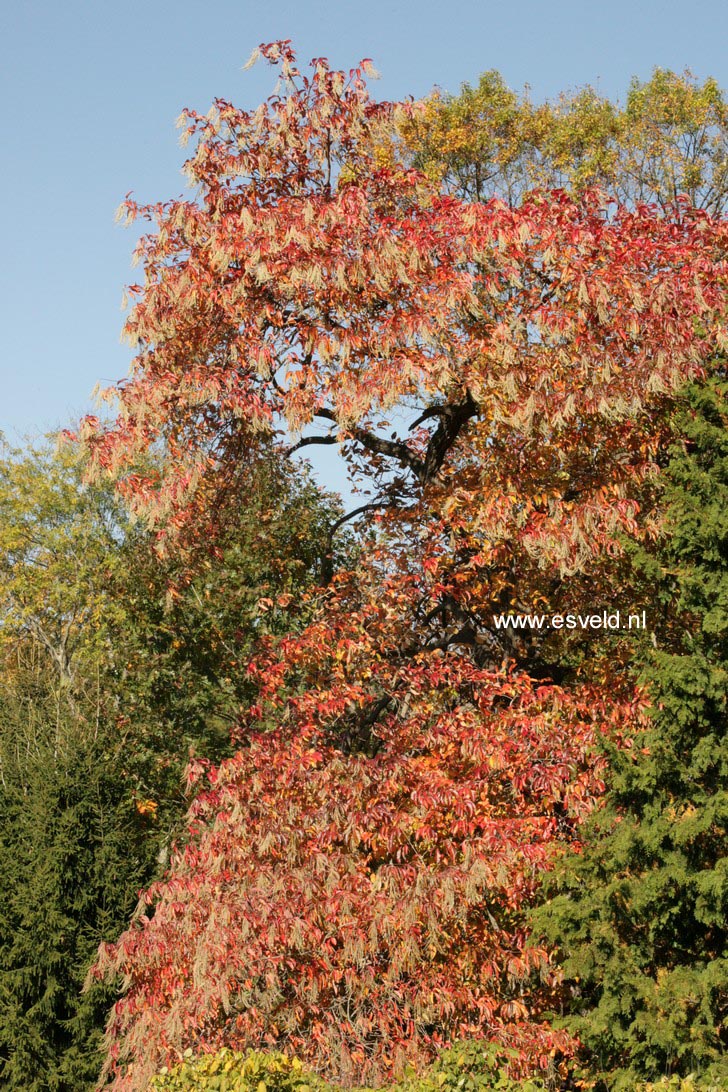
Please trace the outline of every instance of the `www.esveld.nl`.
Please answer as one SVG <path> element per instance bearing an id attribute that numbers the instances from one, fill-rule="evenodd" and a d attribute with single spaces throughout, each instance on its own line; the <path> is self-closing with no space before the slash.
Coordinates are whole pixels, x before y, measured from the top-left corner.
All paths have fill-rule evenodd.
<path id="1" fill-rule="evenodd" d="M 580 629 L 585 630 L 589 629 L 596 630 L 603 629 L 616 630 L 624 628 L 629 630 L 646 629 L 646 611 L 624 616 L 618 611 L 610 612 L 606 610 L 601 613 L 591 614 L 508 614 L 492 615 L 496 629 L 539 629 L 549 628 L 557 630 L 563 629 L 570 630 Z"/>

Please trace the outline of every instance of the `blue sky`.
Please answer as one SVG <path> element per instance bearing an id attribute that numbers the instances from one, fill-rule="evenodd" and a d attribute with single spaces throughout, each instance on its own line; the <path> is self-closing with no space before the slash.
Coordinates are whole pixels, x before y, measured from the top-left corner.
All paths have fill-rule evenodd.
<path id="1" fill-rule="evenodd" d="M 0 18 L 1 83 L 3 108 L 0 195 L 3 252 L 1 269 L 0 428 L 13 443 L 22 435 L 60 427 L 90 408 L 89 394 L 98 382 L 108 385 L 128 372 L 130 353 L 120 342 L 122 287 L 135 277 L 129 265 L 135 236 L 114 223 L 115 209 L 128 191 L 144 202 L 181 194 L 183 155 L 174 122 L 184 105 L 206 110 L 216 95 L 253 107 L 272 90 L 273 73 L 263 65 L 242 72 L 244 62 L 258 42 L 292 37 L 302 62 L 323 54 L 342 69 L 369 55 L 383 76 L 374 91 L 385 99 L 424 94 L 435 84 L 453 92 L 488 68 L 497 67 L 514 89 L 528 83 L 536 101 L 589 82 L 611 97 L 623 95 L 632 74 L 646 79 L 656 65 L 712 76 L 728 86 L 728 5 L 722 0 L 616 0 L 603 4 L 533 0 L 424 0 L 413 2 L 306 0 L 278 3 L 220 0 L 208 6 L 188 0 L 109 3 L 104 0 L 5 0 Z"/>

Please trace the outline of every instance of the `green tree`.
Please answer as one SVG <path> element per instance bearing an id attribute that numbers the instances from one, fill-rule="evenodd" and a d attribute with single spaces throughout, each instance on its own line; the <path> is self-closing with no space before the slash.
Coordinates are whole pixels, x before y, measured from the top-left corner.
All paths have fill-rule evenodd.
<path id="1" fill-rule="evenodd" d="M 341 515 L 337 501 L 316 490 L 305 470 L 266 458 L 248 467 L 218 505 L 222 525 L 214 539 L 197 527 L 194 540 L 171 555 L 159 555 L 152 531 L 131 519 L 110 485 L 84 483 L 84 463 L 75 447 L 38 444 L 22 450 L 6 449 L 0 463 L 0 880 L 0 1084 L 13 1092 L 76 1092 L 93 1087 L 100 1068 L 104 1024 L 116 990 L 96 984 L 83 993 L 83 984 L 100 942 L 113 939 L 132 914 L 140 890 L 155 877 L 188 803 L 182 779 L 190 751 L 215 759 L 231 752 L 230 730 L 251 686 L 243 668 L 255 643 L 306 616 L 306 590 L 314 588 L 347 540 L 332 542 L 329 528 Z"/>
<path id="2" fill-rule="evenodd" d="M 119 649 L 111 689 L 124 698 L 120 716 L 139 760 L 146 754 L 150 762 L 144 777 L 159 785 L 160 764 L 171 770 L 170 790 L 180 804 L 180 764 L 169 767 L 170 751 L 186 760 L 190 747 L 205 757 L 219 759 L 231 753 L 231 735 L 242 711 L 254 700 L 255 689 L 245 670 L 255 644 L 303 624 L 312 609 L 311 595 L 353 545 L 343 528 L 333 537 L 329 530 L 342 516 L 340 501 L 316 487 L 305 465 L 295 467 L 270 455 L 246 469 L 233 492 L 216 500 L 217 527 L 194 524 L 185 542 L 160 553 L 148 528 L 139 524 L 123 543 L 115 596 L 124 606 L 125 618 L 114 641 Z M 151 792 L 151 784 L 139 784 L 139 792 Z"/>
<path id="3" fill-rule="evenodd" d="M 114 991 L 97 986 L 82 995 L 85 972 L 101 940 L 112 936 L 134 909 L 139 889 L 153 873 L 156 854 L 149 818 L 137 811 L 105 732 L 89 733 L 84 723 L 66 716 L 60 740 L 57 708 L 51 696 L 35 710 L 32 722 L 20 711 L 1 701 L 0 872 L 4 888 L 0 921 L 0 1078 L 3 1088 L 27 1092 L 76 1092 L 92 1086 L 100 1066 L 103 1024 Z"/>
<path id="4" fill-rule="evenodd" d="M 134 909 L 138 890 L 154 873 L 157 851 L 153 819 L 136 808 L 129 765 L 121 761 L 122 740 L 117 728 L 117 697 L 107 690 L 120 650 L 114 636 L 122 631 L 126 612 L 114 593 L 121 575 L 122 545 L 130 524 L 110 485 L 88 488 L 82 482 L 83 463 L 76 449 L 44 443 L 17 450 L 5 448 L 0 465 L 0 875 L 4 889 L 0 919 L 0 1083 L 9 1090 L 75 1092 L 91 1086 L 98 1072 L 104 1015 L 113 995 L 98 987 L 81 995 L 86 969 L 101 940 L 113 934 Z"/>
<path id="5" fill-rule="evenodd" d="M 629 748 L 611 751 L 611 776 L 605 801 L 580 835 L 582 850 L 570 856 L 551 900 L 536 915 L 536 925 L 563 953 L 565 973 L 573 985 L 573 1011 L 568 1023 L 578 1033 L 609 1088 L 634 1088 L 639 1078 L 700 1071 L 722 1087 L 728 1078 L 726 1017 L 728 1013 L 728 867 L 724 849 L 728 816 L 728 743 L 726 739 L 728 704 L 728 382 L 720 378 L 688 390 L 683 418 L 684 441 L 675 447 L 663 477 L 666 517 L 662 539 L 656 551 L 633 550 L 636 568 L 648 577 L 655 594 L 656 645 L 644 649 L 644 677 L 653 705 L 646 725 Z"/>
<path id="6" fill-rule="evenodd" d="M 484 73 L 475 87 L 465 84 L 457 97 L 436 92 L 424 103 L 423 110 L 401 124 L 401 136 L 413 162 L 460 195 L 481 201 L 496 196 L 516 205 L 525 191 L 535 186 L 578 191 L 588 186 L 602 186 L 622 203 L 654 202 L 667 210 L 681 193 L 713 215 L 722 215 L 728 207 L 728 106 L 723 92 L 712 77 L 700 83 L 688 72 L 680 74 L 657 68 L 648 81 L 632 80 L 624 103 L 610 101 L 589 86 L 561 94 L 555 99 L 536 106 L 527 95 L 514 93 L 496 70 Z"/>
<path id="7" fill-rule="evenodd" d="M 29 445 L 22 451 L 3 445 L 0 454 L 0 652 L 21 659 L 30 649 L 49 665 L 48 681 L 54 675 L 57 708 L 80 703 L 92 709 L 98 700 L 98 663 L 109 659 L 110 635 L 123 616 L 114 592 L 120 561 L 118 548 L 130 524 L 111 483 L 89 488 L 83 485 L 83 462 L 79 451 L 69 445 L 58 447 L 51 441 Z"/>
<path id="8" fill-rule="evenodd" d="M 620 150 L 613 176 L 617 195 L 623 200 L 657 201 L 661 205 L 668 205 L 680 194 L 686 194 L 693 204 L 717 216 L 724 215 L 728 207 L 728 105 L 724 93 L 715 80 L 709 77 L 701 85 L 690 73 L 680 74 L 657 68 L 650 80 L 643 83 L 635 79 L 631 82 L 625 106 L 620 115 Z"/>

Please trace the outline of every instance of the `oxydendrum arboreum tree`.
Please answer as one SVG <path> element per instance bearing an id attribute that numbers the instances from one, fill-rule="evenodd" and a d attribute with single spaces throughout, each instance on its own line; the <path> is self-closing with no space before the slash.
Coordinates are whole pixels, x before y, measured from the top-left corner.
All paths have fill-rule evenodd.
<path id="1" fill-rule="evenodd" d="M 538 928 L 563 949 L 565 970 L 573 989 L 570 1025 L 591 1052 L 606 1087 L 630 1089 L 641 1079 L 672 1073 L 702 1073 L 713 1087 L 724 1087 L 728 1077 L 725 1022 L 728 1009 L 728 886 L 726 875 L 728 672 L 728 388 L 724 377 L 687 390 L 681 417 L 684 440 L 676 446 L 664 473 L 665 527 L 657 549 L 633 551 L 635 564 L 646 573 L 654 591 L 655 643 L 643 651 L 644 677 L 654 706 L 630 750 L 613 749 L 609 763 L 609 793 L 582 833 L 583 851 L 567 857 L 552 887 L 553 898 L 535 915 Z"/>
<path id="2" fill-rule="evenodd" d="M 540 641 L 493 629 L 492 612 L 610 595 L 609 565 L 620 532 L 648 527 L 654 467 L 670 435 L 673 391 L 697 375 L 724 334 L 726 226 L 678 202 L 668 217 L 646 207 L 618 209 L 597 194 L 533 193 L 518 207 L 463 202 L 380 153 L 406 108 L 370 100 L 361 67 L 346 76 L 320 60 L 302 77 L 288 42 L 260 49 L 281 71 L 281 91 L 252 113 L 219 101 L 207 117 L 184 114 L 185 132 L 199 139 L 186 168 L 198 196 L 144 209 L 128 201 L 126 211 L 156 224 L 140 245 L 146 283 L 133 287 L 127 334 L 138 350 L 132 374 L 118 389 L 118 418 L 110 428 L 88 420 L 82 433 L 98 469 L 120 475 L 130 501 L 157 521 L 166 540 L 203 524 L 214 547 L 216 502 L 265 441 L 290 454 L 312 444 L 338 445 L 368 492 L 355 514 L 376 521 L 377 533 L 363 547 L 356 567 L 332 573 L 302 631 L 264 640 L 246 669 L 258 692 L 235 729 L 240 752 L 219 767 L 189 769 L 198 794 L 165 877 L 149 890 L 130 929 L 102 952 L 95 974 L 124 975 L 125 990 L 110 1016 L 107 1078 L 117 1090 L 144 1088 L 154 1070 L 190 1049 L 275 1044 L 293 1047 L 325 1074 L 348 1081 L 378 1080 L 466 1035 L 514 1048 L 513 1074 L 543 1071 L 556 1082 L 575 1048 L 574 1039 L 543 1022 L 560 997 L 559 975 L 546 949 L 527 948 L 524 911 L 536 898 L 539 879 L 601 792 L 602 761 L 593 755 L 595 735 L 628 736 L 641 716 L 641 700 L 618 673 L 557 688 Z M 152 444 L 164 452 L 153 474 L 139 470 L 139 458 Z"/>

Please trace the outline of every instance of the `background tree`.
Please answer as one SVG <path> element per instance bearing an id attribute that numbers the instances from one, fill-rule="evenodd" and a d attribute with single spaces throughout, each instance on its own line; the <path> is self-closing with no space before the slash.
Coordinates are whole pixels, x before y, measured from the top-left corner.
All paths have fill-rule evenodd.
<path id="1" fill-rule="evenodd" d="M 676 446 L 664 474 L 665 526 L 657 552 L 632 551 L 654 590 L 656 647 L 643 649 L 644 679 L 653 702 L 650 717 L 629 749 L 610 752 L 608 795 L 581 832 L 582 851 L 569 857 L 554 881 L 554 897 L 535 918 L 551 942 L 559 944 L 573 991 L 571 1027 L 591 1051 L 608 1088 L 633 1088 L 640 1078 L 697 1071 L 718 1086 L 728 1079 L 725 1051 L 728 1002 L 728 957 L 725 831 L 728 814 L 726 728 L 728 691 L 728 385 L 720 373 L 710 384 L 688 389 L 681 420 L 685 441 Z"/>
<path id="2" fill-rule="evenodd" d="M 437 92 L 400 126 L 400 136 L 413 162 L 459 195 L 479 201 L 498 196 L 514 206 L 531 187 L 562 187 L 575 192 L 598 185 L 623 203 L 654 202 L 667 212 L 681 194 L 716 217 L 724 214 L 728 205 L 728 106 L 723 92 L 711 77 L 701 84 L 688 72 L 681 74 L 657 68 L 648 82 L 631 81 L 624 105 L 606 99 L 591 87 L 563 93 L 556 99 L 535 106 L 526 93 L 519 95 L 510 90 L 496 71 L 485 72 L 475 88 L 465 84 L 457 97 Z"/>
<path id="3" fill-rule="evenodd" d="M 92 1087 L 99 1070 L 104 1019 L 114 991 L 98 986 L 82 997 L 85 973 L 101 939 L 112 937 L 134 909 L 139 889 L 147 883 L 154 872 L 156 833 L 150 829 L 150 818 L 136 807 L 103 723 L 94 733 L 64 710 L 60 715 L 51 694 L 40 698 L 35 692 L 32 715 L 11 705 L 4 694 L 0 704 L 2 723 L 0 806 L 0 867 L 4 883 L 0 951 L 0 1072 L 4 1087 L 15 1090 L 73 1092 Z"/>
<path id="4" fill-rule="evenodd" d="M 123 609 L 112 593 L 119 576 L 120 544 L 125 531 L 123 512 L 110 485 L 82 488 L 79 452 L 36 445 L 23 452 L 6 450 L 0 468 L 0 807 L 0 865 L 4 889 L 0 951 L 0 1072 L 5 1088 L 74 1090 L 90 1087 L 98 1071 L 104 1013 L 112 997 L 108 989 L 98 988 L 80 997 L 86 969 L 100 939 L 108 937 L 133 910 L 138 889 L 151 879 L 156 852 L 147 819 L 136 809 L 123 766 L 118 763 L 118 743 L 113 728 L 115 700 L 110 702 L 106 685 L 113 662 L 113 635 L 122 622 Z"/>
<path id="5" fill-rule="evenodd" d="M 55 677 L 56 702 L 60 710 L 80 701 L 92 708 L 99 695 L 96 665 L 106 656 L 110 634 L 122 611 L 112 592 L 118 569 L 118 547 L 128 524 L 112 483 L 101 483 L 91 490 L 81 484 L 83 468 L 81 454 L 67 445 L 54 452 L 52 443 L 28 446 L 23 452 L 4 445 L 0 467 L 0 649 L 8 660 L 23 664 L 31 647 L 48 664 L 47 678 Z"/>
<path id="6" fill-rule="evenodd" d="M 186 528 L 171 550 L 163 550 L 143 522 L 136 525 L 123 544 L 115 596 L 127 615 L 116 637 L 120 655 L 108 691 L 124 697 L 118 713 L 136 763 L 140 796 L 154 797 L 164 783 L 175 817 L 184 805 L 182 766 L 189 754 L 218 759 L 231 755 L 231 731 L 256 693 L 245 668 L 257 643 L 264 638 L 293 631 L 304 625 L 312 609 L 309 595 L 333 565 L 338 565 L 354 547 L 343 531 L 332 536 L 330 532 L 342 515 L 340 502 L 314 485 L 305 464 L 293 466 L 266 450 L 259 461 L 239 471 L 235 485 L 216 497 L 213 513 Z"/>
<path id="7" fill-rule="evenodd" d="M 10 1090 L 77 1092 L 94 1084 L 100 1068 L 103 1027 L 115 990 L 98 985 L 82 996 L 83 981 L 101 940 L 111 940 L 132 915 L 140 890 L 152 880 L 188 804 L 181 779 L 190 751 L 219 758 L 230 753 L 229 724 L 236 707 L 250 703 L 252 689 L 240 667 L 261 635 L 292 628 L 306 615 L 305 588 L 316 579 L 330 546 L 327 527 L 340 515 L 335 503 L 314 488 L 302 470 L 295 481 L 288 467 L 265 459 L 246 478 L 246 507 L 231 493 L 213 551 L 203 539 L 197 580 L 188 580 L 181 543 L 174 558 L 159 558 L 149 531 L 132 525 L 111 484 L 84 485 L 81 453 L 69 446 L 36 445 L 21 451 L 7 450 L 0 466 L 0 860 L 4 892 L 0 921 L 0 1082 Z"/>

